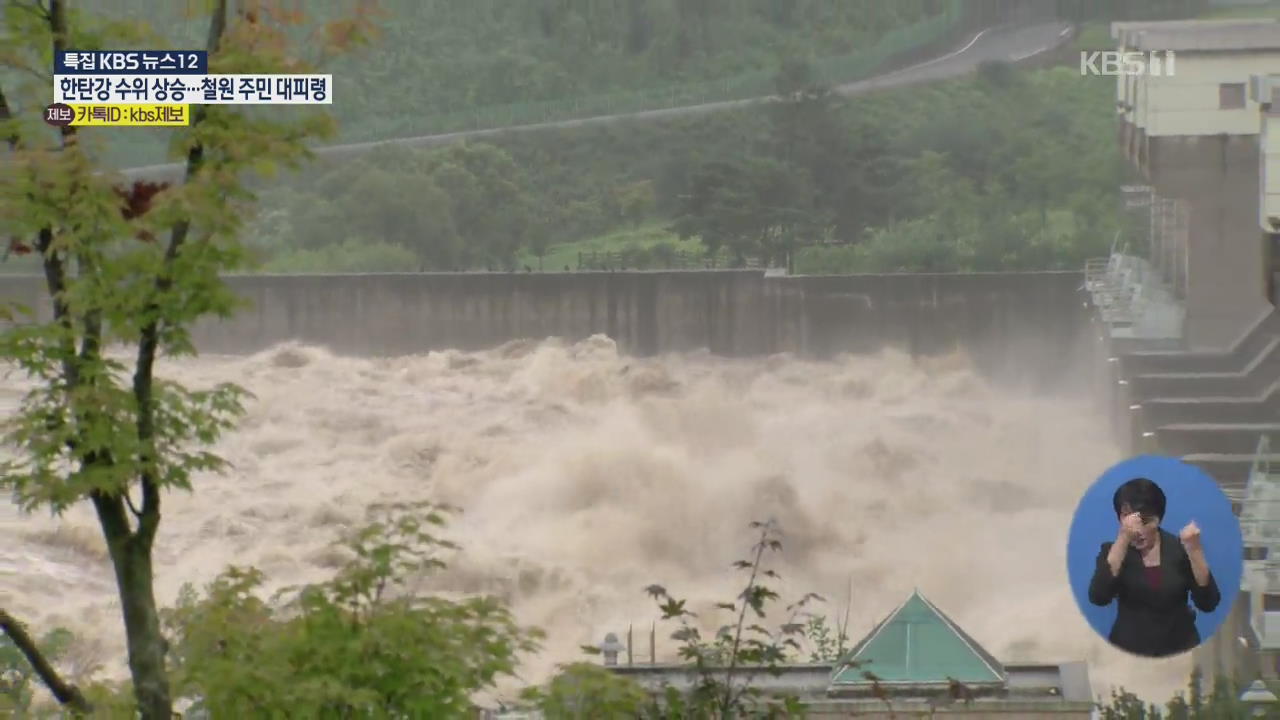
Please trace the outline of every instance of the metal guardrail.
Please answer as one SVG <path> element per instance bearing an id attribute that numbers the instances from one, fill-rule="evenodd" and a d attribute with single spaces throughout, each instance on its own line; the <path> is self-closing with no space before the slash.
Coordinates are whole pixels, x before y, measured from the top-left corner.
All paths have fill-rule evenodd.
<path id="1" fill-rule="evenodd" d="M 1085 288 L 1090 292 L 1103 320 L 1110 324 L 1131 324 L 1134 319 L 1134 306 L 1139 290 L 1140 285 L 1135 276 L 1138 272 L 1129 257 L 1117 252 L 1106 259 L 1094 259 L 1086 263 L 1086 281 Z"/>
<path id="2" fill-rule="evenodd" d="M 1272 474 L 1274 463 L 1272 457 L 1270 435 L 1262 434 L 1259 438 L 1241 501 L 1240 523 L 1247 541 L 1251 531 L 1256 531 L 1263 527 L 1272 528 L 1272 533 L 1261 532 L 1254 536 L 1263 541 L 1268 540 L 1269 535 L 1280 533 L 1280 517 L 1275 513 L 1273 506 L 1280 502 L 1280 486 L 1271 485 L 1276 482 Z M 1269 568 L 1280 569 L 1280 554 L 1275 557 L 1270 557 L 1261 564 Z"/>
<path id="3" fill-rule="evenodd" d="M 1253 598 L 1248 614 L 1248 622 L 1260 649 L 1273 649 L 1280 646 L 1280 639 L 1268 619 L 1271 614 L 1259 600 L 1259 596 L 1280 592 L 1280 515 L 1275 510 L 1280 501 L 1280 487 L 1272 474 L 1274 464 L 1270 436 L 1264 434 L 1259 437 L 1240 515 L 1240 522 L 1246 549 L 1242 587 Z"/>
<path id="4" fill-rule="evenodd" d="M 1265 434 L 1261 434 L 1257 445 L 1254 458 L 1249 476 L 1251 481 L 1256 477 L 1265 477 L 1270 475 L 1271 469 L 1270 448 L 1270 436 Z"/>
<path id="5" fill-rule="evenodd" d="M 1181 335 L 1182 310 L 1166 288 L 1160 272 L 1144 259 L 1127 255 L 1123 246 L 1114 246 L 1109 258 L 1092 258 L 1085 262 L 1085 289 L 1090 293 L 1101 320 L 1109 326 L 1112 335 L 1154 339 L 1176 338 Z"/>

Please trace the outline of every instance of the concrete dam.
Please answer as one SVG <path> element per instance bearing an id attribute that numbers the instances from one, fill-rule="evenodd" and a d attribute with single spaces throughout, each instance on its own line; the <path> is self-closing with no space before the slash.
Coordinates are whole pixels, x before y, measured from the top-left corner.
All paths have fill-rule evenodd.
<path id="1" fill-rule="evenodd" d="M 445 349 L 484 350 L 513 340 L 559 338 L 572 342 L 600 333 L 614 339 L 623 352 L 639 356 L 703 350 L 730 358 L 787 353 L 826 359 L 842 353 L 869 353 L 892 347 L 916 356 L 966 352 L 984 373 L 1044 386 L 1071 376 L 1089 354 L 1090 312 L 1080 291 L 1084 276 L 1077 272 L 870 275 L 782 277 L 759 271 L 705 271 L 661 272 L 495 273 L 308 275 L 249 275 L 228 277 L 228 284 L 250 304 L 231 319 L 203 321 L 194 332 L 200 352 L 246 355 L 292 339 L 349 355 L 405 355 Z M 46 318 L 51 311 L 43 277 L 11 276 L 0 280 L 0 296 L 35 307 Z"/>

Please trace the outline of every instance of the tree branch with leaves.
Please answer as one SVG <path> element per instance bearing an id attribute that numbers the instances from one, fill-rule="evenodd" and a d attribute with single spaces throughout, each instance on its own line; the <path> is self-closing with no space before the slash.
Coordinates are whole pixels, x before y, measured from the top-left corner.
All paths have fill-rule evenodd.
<path id="1" fill-rule="evenodd" d="M 231 383 L 196 392 L 155 375 L 159 357 L 195 354 L 188 329 L 203 316 L 228 316 L 242 305 L 220 276 L 243 265 L 246 255 L 238 236 L 254 198 L 242 183 L 248 171 L 270 172 L 279 165 L 296 167 L 309 156 L 306 140 L 332 134 L 332 122 L 325 112 L 285 110 L 271 119 L 227 106 L 197 106 L 190 126 L 179 132 L 173 150 L 186 160 L 185 181 L 172 187 L 145 183 L 123 186 L 116 175 L 100 170 L 100 156 L 74 125 L 51 131 L 39 120 L 51 88 L 48 80 L 1 91 L 0 136 L 10 139 L 9 169 L 0 180 L 0 216 L 12 219 L 13 246 L 38 253 L 54 314 L 46 322 L 24 307 L 8 312 L 13 323 L 0 337 L 0 355 L 35 383 L 6 425 L 4 439 L 17 457 L 0 467 L 0 486 L 12 491 L 24 512 L 45 506 L 58 514 L 82 500 L 92 504 L 107 544 L 122 609 L 133 688 L 142 718 L 170 718 L 173 706 L 165 664 L 167 645 L 161 631 L 154 594 L 153 549 L 161 519 L 161 496 L 166 489 L 191 489 L 196 474 L 225 470 L 226 462 L 206 449 L 242 415 L 246 392 Z M 74 12 L 65 0 L 5 5 L 0 63 L 17 69 L 47 67 L 50 53 L 68 49 L 121 49 L 147 34 L 144 28 Z M 218 74 L 306 72 L 309 66 L 294 56 L 287 29 L 302 22 L 300 15 L 266 2 L 241 1 L 233 15 L 226 0 L 216 0 L 208 5 L 210 71 Z M 325 47 L 340 50 L 358 45 L 371 35 L 375 3 L 356 0 L 353 17 L 321 28 Z M 118 350 L 133 347 L 132 367 Z"/>
<path id="2" fill-rule="evenodd" d="M 734 622 L 719 627 L 713 639 L 706 640 L 697 626 L 698 616 L 687 608 L 687 600 L 673 598 L 661 585 L 650 585 L 645 591 L 658 601 L 663 620 L 677 620 L 680 626 L 671 636 L 681 643 L 679 658 L 691 663 L 699 680 L 687 699 L 670 689 L 665 696 L 669 707 L 687 707 L 700 717 L 730 718 L 758 712 L 789 717 L 799 713 L 802 706 L 798 697 L 785 693 L 768 696 L 755 684 L 760 673 L 780 674 L 784 664 L 800 651 L 805 625 L 798 621 L 812 603 L 825 601 L 820 595 L 809 593 L 786 607 L 787 618 L 774 630 L 760 624 L 767 616 L 767 606 L 781 597 L 765 582 L 781 580 L 777 572 L 765 566 L 767 555 L 781 551 L 781 530 L 774 521 L 753 521 L 749 527 L 758 534 L 749 559 L 736 561 L 732 567 L 748 575 L 745 584 L 734 602 L 716 603 L 717 609 L 734 613 Z"/>
<path id="3" fill-rule="evenodd" d="M 83 714 L 90 714 L 95 710 L 78 688 L 65 680 L 53 665 L 50 650 L 57 651 L 63 639 L 68 635 L 65 631 L 57 631 L 39 642 L 30 635 L 25 626 L 4 609 L 0 609 L 0 630 L 29 664 L 39 678 L 48 688 L 58 702 L 71 711 Z M 0 690 L 10 691 L 4 694 L 25 692 L 25 688 L 15 683 L 13 688 L 7 687 L 10 681 L 4 663 L 0 663 Z M 0 710 L 9 709 L 19 712 L 26 710 L 21 706 L 28 698 L 12 698 L 20 704 L 13 708 L 0 706 Z M 5 650 L 0 642 L 0 651 Z"/>

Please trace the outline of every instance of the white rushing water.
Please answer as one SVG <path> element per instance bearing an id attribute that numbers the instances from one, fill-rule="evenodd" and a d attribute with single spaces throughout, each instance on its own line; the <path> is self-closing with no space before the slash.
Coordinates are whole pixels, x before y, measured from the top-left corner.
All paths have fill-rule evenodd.
<path id="1" fill-rule="evenodd" d="M 374 501 L 433 499 L 462 507 L 448 534 L 464 547 L 439 585 L 504 594 L 522 621 L 547 630 L 546 652 L 528 661 L 523 677 L 540 681 L 559 663 L 582 658 L 578 648 L 635 624 L 640 639 L 657 613 L 642 588 L 655 582 L 699 603 L 731 599 L 737 576 L 728 565 L 747 553 L 750 520 L 777 517 L 785 531 L 784 553 L 773 566 L 785 577 L 784 601 L 813 590 L 831 599 L 830 611 L 840 613 L 852 579 L 851 632 L 857 639 L 917 587 L 999 658 L 1008 661 L 1088 660 L 1096 694 L 1117 682 L 1161 703 L 1182 685 L 1191 666 L 1187 658 L 1156 662 L 1128 658 L 1096 637 L 1078 612 L 1066 583 L 1065 544 L 1072 511 L 1085 488 L 1120 456 L 1087 397 L 1041 397 L 1000 389 L 978 378 L 959 357 L 917 363 L 894 353 L 815 363 L 784 357 L 738 360 L 691 354 L 642 360 L 620 356 L 611 340 L 598 337 L 578 344 L 514 343 L 495 351 L 375 359 L 338 357 L 316 348 L 286 345 L 246 358 L 209 357 L 161 364 L 161 373 L 195 388 L 230 379 L 256 394 L 243 425 L 216 448 L 236 469 L 225 475 L 198 478 L 195 494 L 168 493 L 157 551 L 158 600 L 169 604 L 183 582 L 205 582 L 230 563 L 257 565 L 278 586 L 322 579 L 333 571 L 328 545 Z M 0 604 L 41 628 L 63 623 L 96 643 L 109 668 L 122 668 L 123 631 L 100 535 L 88 507 L 78 507 L 60 519 L 19 515 L 7 502 L 0 509 Z M 11 378 L 3 390 L 10 408 L 21 388 Z M 673 649 L 660 630 L 659 651 Z"/>

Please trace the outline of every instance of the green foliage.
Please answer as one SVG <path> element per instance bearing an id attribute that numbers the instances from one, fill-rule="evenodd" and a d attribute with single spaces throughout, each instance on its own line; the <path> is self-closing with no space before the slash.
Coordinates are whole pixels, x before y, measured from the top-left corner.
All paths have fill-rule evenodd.
<path id="1" fill-rule="evenodd" d="M 127 682 L 114 682 L 96 681 L 83 688 L 83 693 L 94 709 L 93 720 L 135 720 L 138 716 L 138 707 L 131 684 Z M 48 714 L 49 719 L 65 720 L 65 714 Z"/>
<path id="2" fill-rule="evenodd" d="M 639 226 L 649 215 L 656 204 L 656 197 L 653 180 L 642 180 L 615 187 L 612 194 L 617 214 L 623 221 L 633 227 Z"/>
<path id="3" fill-rule="evenodd" d="M 519 255 L 518 264 L 552 272 L 579 269 L 581 263 L 583 267 L 623 267 L 633 269 L 693 268 L 704 267 L 708 261 L 705 248 L 699 240 L 680 240 L 665 224 L 647 223 L 637 227 L 628 227 L 587 239 L 550 245 L 543 258 L 538 258 L 527 248 Z M 729 261 L 729 257 L 719 258 L 721 266 Z"/>
<path id="4" fill-rule="evenodd" d="M 265 267 L 274 271 L 337 271 L 353 266 L 370 266 L 369 270 L 455 270 L 489 266 L 511 270 L 518 248 L 550 237 L 546 229 L 551 219 L 538 211 L 530 195 L 530 183 L 506 152 L 491 145 L 461 144 L 433 150 L 375 151 L 348 165 L 332 166 L 314 178 L 309 192 L 280 193 L 280 205 L 254 228 L 261 249 L 275 249 Z M 375 239 L 384 246 L 357 252 L 361 238 Z M 399 247 L 410 254 L 392 252 L 387 246 Z"/>
<path id="5" fill-rule="evenodd" d="M 468 717 L 471 693 L 490 686 L 497 677 L 514 673 L 518 653 L 536 651 L 539 633 L 518 627 L 505 607 L 496 599 L 483 597 L 454 600 L 415 592 L 413 586 L 445 566 L 442 555 L 456 546 L 436 535 L 445 522 L 446 509 L 423 502 L 370 507 L 371 524 L 345 537 L 340 545 L 352 558 L 333 580 L 285 590 L 268 600 L 258 596 L 265 578 L 255 569 L 230 568 L 199 594 L 186 586 L 175 608 L 165 613 L 165 623 L 171 635 L 176 689 L 214 717 Z"/>
<path id="6" fill-rule="evenodd" d="M 1243 688 L 1225 678 L 1215 678 L 1211 692 L 1206 698 L 1203 692 L 1203 680 L 1197 668 L 1190 676 L 1186 693 L 1178 693 L 1161 708 L 1154 703 L 1146 703 L 1122 688 L 1112 690 L 1109 702 L 1099 702 L 1099 720 L 1243 720 L 1251 716 L 1248 708 L 1238 699 Z M 1274 713 L 1266 717 L 1275 717 Z"/>
<path id="7" fill-rule="evenodd" d="M 684 239 L 697 236 L 710 253 L 725 248 L 741 264 L 748 255 L 762 255 L 770 259 L 785 258 L 788 252 L 802 242 L 817 223 L 810 202 L 812 195 L 803 178 L 778 161 L 766 158 L 750 158 L 739 162 L 716 162 L 701 168 L 693 177 L 687 202 L 673 229 Z"/>
<path id="8" fill-rule="evenodd" d="M 939 38 L 961 18 L 963 0 L 748 0 L 732 3 L 697 0 L 536 0 L 514 3 L 503 0 L 381 0 L 386 10 L 380 50 L 344 58 L 332 67 L 341 140 L 352 142 L 524 124 L 766 95 L 779 52 L 799 52 L 821 59 L 822 72 L 832 81 L 849 82 L 865 76 L 894 55 Z M 167 43 L 151 41 L 136 46 L 189 48 L 202 45 L 206 28 L 194 21 L 185 3 L 162 0 L 120 0 L 112 11 L 149 24 Z M 159 148 L 147 136 L 126 132 L 113 134 L 113 157 L 131 166 L 159 162 Z M 325 19 L 336 11 L 328 2 L 311 11 Z"/>
<path id="9" fill-rule="evenodd" d="M 264 272 L 277 273 L 362 273 L 401 272 L 418 267 L 421 263 L 414 253 L 402 246 L 382 241 L 357 238 L 330 245 L 313 248 L 300 248 L 273 255 L 261 268 Z"/>
<path id="10" fill-rule="evenodd" d="M 117 343 L 139 344 L 149 332 L 157 332 L 157 352 L 169 355 L 193 354 L 187 327 L 202 316 L 231 314 L 241 303 L 221 282 L 220 274 L 242 267 L 247 255 L 238 238 L 252 195 L 238 178 L 245 170 L 271 170 L 276 164 L 294 166 L 305 157 L 304 139 L 327 132 L 328 120 L 324 115 L 252 117 L 229 106 L 206 106 L 174 144 L 184 153 L 202 147 L 199 169 L 184 185 L 168 188 L 136 186 L 124 194 L 110 175 L 97 174 L 92 155 L 77 141 L 54 153 L 47 151 L 51 133 L 32 124 L 47 87 L 35 95 L 21 93 L 7 95 L 18 112 L 0 130 L 15 135 L 18 149 L 0 183 L 0 215 L 13 219 L 6 228 L 19 238 L 33 237 L 47 267 L 56 269 L 60 286 L 51 288 L 62 304 L 54 322 L 20 323 L 0 336 L 0 354 L 42 383 L 26 395 L 20 412 L 8 423 L 6 441 L 20 451 L 20 458 L 5 464 L 0 485 L 14 491 L 24 509 L 47 504 L 57 512 L 93 493 L 119 494 L 140 478 L 152 478 L 159 487 L 189 488 L 190 474 L 222 467 L 215 455 L 185 448 L 213 443 L 240 413 L 244 392 L 229 384 L 198 392 L 158 379 L 141 398 L 124 362 L 101 356 L 99 348 Z M 292 71 L 298 68 L 262 31 L 242 23 L 230 29 L 210 68 L 216 72 Z M 47 55 L 49 32 L 5 39 L 15 57 Z M 74 26 L 70 42 L 77 47 L 97 47 Z M 145 196 L 142 209 L 121 208 L 128 194 Z M 155 242 L 157 234 L 171 232 L 171 242 Z"/>
<path id="11" fill-rule="evenodd" d="M 324 170 L 297 181 L 290 190 L 265 191 L 273 209 L 254 230 L 273 270 L 289 270 L 286 258 L 298 258 L 300 270 L 322 260 L 295 251 L 375 237 L 413 250 L 428 269 L 532 267 L 556 272 L 575 265 L 578 250 L 622 251 L 622 234 L 641 218 L 667 223 L 690 239 L 674 247 L 782 261 L 789 255 L 799 273 L 1077 269 L 1084 259 L 1102 253 L 1126 221 L 1115 195 L 1127 172 L 1115 148 L 1110 85 L 1084 82 L 1070 68 L 1032 72 L 995 66 L 969 79 L 845 99 L 826 92 L 812 63 L 788 61 L 776 80 L 789 101 L 773 104 L 768 112 L 729 111 L 701 116 L 494 136 L 489 140 L 510 184 L 491 188 L 482 180 L 451 185 L 414 169 L 446 151 L 407 149 L 383 157 L 320 163 Z M 525 228 L 513 262 L 498 233 L 459 227 L 452 214 L 471 204 L 489 207 L 512 218 L 506 228 Z M 391 174 L 376 182 L 389 190 L 346 199 L 364 173 Z M 451 197 L 447 210 L 432 210 L 436 189 Z M 657 250 L 632 267 L 656 267 L 662 256 Z M 348 261 L 332 256 L 328 270 L 339 270 Z"/>
<path id="12" fill-rule="evenodd" d="M 841 659 L 851 648 L 849 643 L 850 639 L 844 626 L 833 628 L 828 622 L 826 617 L 821 615 L 812 615 L 807 621 L 804 628 L 804 635 L 808 639 L 811 649 L 809 660 L 815 663 L 834 663 Z"/>
<path id="13" fill-rule="evenodd" d="M 761 673 L 778 674 L 782 666 L 801 651 L 804 624 L 798 621 L 808 605 L 823 598 L 811 593 L 785 608 L 787 618 L 775 628 L 766 627 L 767 608 L 780 598 L 770 585 L 781 577 L 764 563 L 766 555 L 781 551 L 780 530 L 773 521 L 750 523 L 758 534 L 750 559 L 736 561 L 733 566 L 748 576 L 743 589 L 734 601 L 718 603 L 717 608 L 731 617 L 708 639 L 698 627 L 702 620 L 686 607 L 688 601 L 675 598 L 662 586 L 652 585 L 646 590 L 658 603 L 663 620 L 675 620 L 680 627 L 670 636 L 681 644 L 677 655 L 697 673 L 695 684 L 689 693 L 683 695 L 669 687 L 663 698 L 668 717 L 797 717 L 803 715 L 803 708 L 798 697 L 788 693 L 766 694 L 753 682 Z"/>
<path id="14" fill-rule="evenodd" d="M 598 665 L 587 663 L 575 663 L 564 667 L 545 688 L 531 688 L 523 694 L 523 699 L 535 705 L 547 720 L 619 720 L 650 716 L 657 710 L 649 693 L 633 681 Z"/>
<path id="15" fill-rule="evenodd" d="M 172 134 L 171 152 L 187 164 L 186 181 L 176 186 L 138 182 L 129 185 L 101 168 L 101 135 L 85 128 L 52 129 L 39 121 L 50 92 L 48 70 L 54 50 L 131 47 L 148 35 L 136 25 L 69 11 L 65 0 L 40 4 L 6 3 L 0 30 L 1 136 L 8 141 L 5 171 L 0 177 L 0 217 L 5 217 L 9 251 L 39 257 L 54 316 L 45 321 L 26 309 L 5 310 L 11 323 L 0 335 L 0 357 L 36 383 L 1 428 L 11 459 L 0 465 L 0 488 L 10 491 L 24 512 L 43 506 L 58 514 L 81 500 L 93 504 L 113 564 L 124 618 L 134 692 L 143 718 L 168 718 L 173 710 L 165 670 L 165 641 L 160 631 L 153 590 L 152 553 L 164 490 L 190 489 L 194 474 L 223 469 L 224 461 L 206 450 L 240 416 L 245 392 L 231 383 L 195 391 L 155 375 L 158 358 L 195 354 L 188 330 L 200 318 L 229 315 L 241 305 L 221 275 L 244 266 L 249 255 L 240 238 L 254 195 L 244 184 L 244 175 L 297 167 L 308 156 L 307 141 L 331 134 L 333 122 L 323 110 L 266 114 L 225 106 L 197 107 L 191 125 Z M 303 73 L 311 67 L 296 57 L 289 34 L 300 18 L 264 3 L 228 18 L 226 2 L 210 25 L 211 73 Z M 312 46 L 338 52 L 369 37 L 367 19 L 358 11 L 354 18 L 321 28 L 327 39 Z M 128 362 L 107 350 L 131 349 Z"/>
<path id="16" fill-rule="evenodd" d="M 34 670 L 18 647 L 7 634 L 0 632 L 0 716 L 19 718 L 27 717 L 32 709 L 35 685 L 38 680 Z M 37 649 L 51 663 L 58 663 L 66 654 L 74 639 L 73 633 L 64 628 L 54 628 L 36 640 Z"/>
<path id="17" fill-rule="evenodd" d="M 807 607 L 823 599 L 811 593 L 785 608 L 786 619 L 773 629 L 764 626 L 770 608 L 780 597 L 770 586 L 781 577 L 766 565 L 766 556 L 781 550 L 780 530 L 773 521 L 750 523 L 757 535 L 750 558 L 735 562 L 733 567 L 747 575 L 742 591 L 733 602 L 716 603 L 717 610 L 730 615 L 709 639 L 698 627 L 712 618 L 701 619 L 687 608 L 687 601 L 673 596 L 661 585 L 651 585 L 645 591 L 656 600 L 663 620 L 678 623 L 671 637 L 679 642 L 678 657 L 695 676 L 693 687 L 686 691 L 669 685 L 652 692 L 601 666 L 583 663 L 566 666 L 546 687 L 527 689 L 523 696 L 550 720 L 646 718 L 652 720 L 686 720 L 690 718 L 802 718 L 806 712 L 799 698 L 790 693 L 766 693 L 755 683 L 762 673 L 778 675 L 782 665 L 798 657 L 806 625 L 798 620 L 808 616 Z M 583 647 L 588 654 L 599 655 L 599 648 Z"/>

